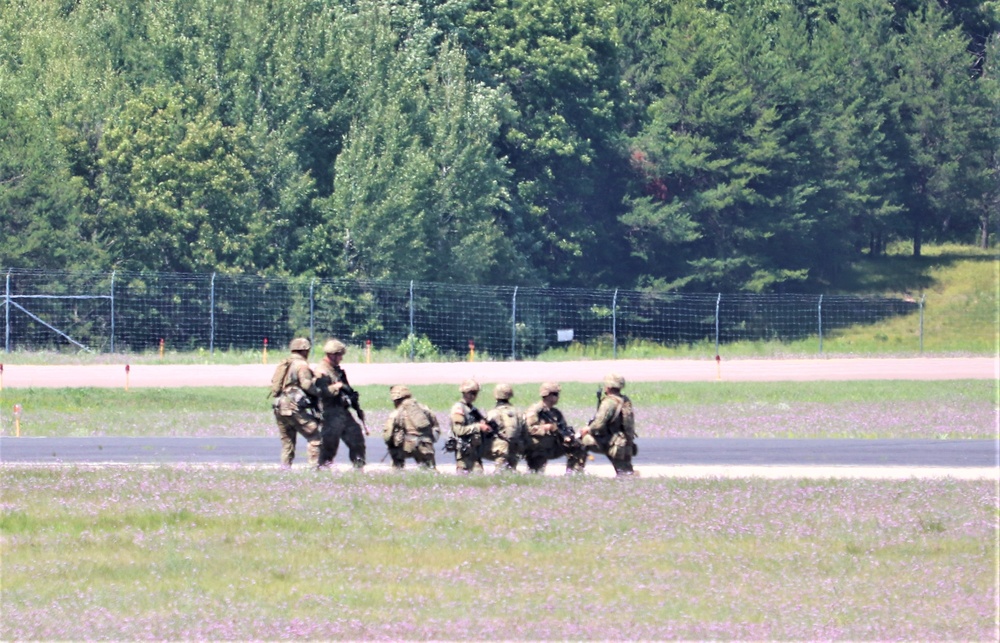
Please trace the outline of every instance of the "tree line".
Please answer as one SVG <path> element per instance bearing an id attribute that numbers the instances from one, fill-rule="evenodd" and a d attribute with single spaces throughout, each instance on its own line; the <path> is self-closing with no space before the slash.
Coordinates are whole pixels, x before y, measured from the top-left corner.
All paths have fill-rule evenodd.
<path id="1" fill-rule="evenodd" d="M 97 0 L 0 0 L 0 267 L 221 273 L 474 283 L 768 292 L 820 290 L 861 253 L 878 254 L 893 240 L 909 240 L 916 256 L 927 239 L 991 244 L 1000 208 L 1000 83 L 997 78 L 1000 3 L 963 0 Z"/>

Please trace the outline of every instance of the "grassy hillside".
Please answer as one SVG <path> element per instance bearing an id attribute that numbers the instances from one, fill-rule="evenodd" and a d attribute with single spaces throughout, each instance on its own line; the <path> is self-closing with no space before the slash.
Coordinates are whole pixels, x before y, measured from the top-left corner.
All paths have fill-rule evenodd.
<path id="1" fill-rule="evenodd" d="M 928 355 L 994 355 L 998 349 L 998 308 L 1000 281 L 1000 256 L 996 249 L 985 250 L 956 244 L 924 246 L 923 257 L 913 258 L 909 245 L 899 244 L 883 257 L 859 260 L 831 286 L 828 294 L 897 297 L 923 303 L 923 321 L 920 312 L 824 333 L 821 348 L 818 335 L 791 342 L 739 342 L 722 345 L 719 352 L 725 357 L 777 357 L 831 355 L 917 355 L 921 350 Z M 715 354 L 714 342 L 706 341 L 681 347 L 667 348 L 648 342 L 619 345 L 617 356 L 621 358 L 684 357 L 693 358 L 712 358 Z M 612 348 L 609 342 L 598 346 L 576 344 L 548 351 L 540 356 L 542 360 L 611 358 Z"/>
<path id="2" fill-rule="evenodd" d="M 964 353 L 995 354 L 998 346 L 998 289 L 1000 285 L 1000 261 L 996 249 L 986 250 L 968 246 L 941 245 L 924 247 L 923 257 L 912 257 L 908 246 L 897 247 L 889 256 L 857 262 L 841 286 L 841 293 L 898 296 L 924 301 L 923 330 L 923 350 L 930 353 Z M 875 352 L 920 350 L 920 324 L 919 313 L 889 320 L 873 325 L 856 327 L 835 333 L 823 347 L 831 352 Z"/>

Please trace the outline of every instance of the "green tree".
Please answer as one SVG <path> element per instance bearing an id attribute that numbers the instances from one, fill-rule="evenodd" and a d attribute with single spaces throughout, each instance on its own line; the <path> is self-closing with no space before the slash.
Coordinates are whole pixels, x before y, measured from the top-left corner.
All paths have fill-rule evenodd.
<path id="1" fill-rule="evenodd" d="M 78 268 L 100 264 L 91 247 L 81 237 L 79 208 L 80 194 L 70 175 L 62 148 L 42 119 L 17 104 L 13 97 L 5 93 L 0 80 L 0 214 L 0 267 L 33 268 Z"/>
<path id="2" fill-rule="evenodd" d="M 675 287 L 685 285 L 723 289 L 765 290 L 806 278 L 807 267 L 788 264 L 775 248 L 791 238 L 808 236 L 811 221 L 801 205 L 802 194 L 787 183 L 795 152 L 788 143 L 789 117 L 784 95 L 775 79 L 780 71 L 771 65 L 772 54 L 769 34 L 751 21 L 739 22 L 698 2 L 676 3 L 665 17 L 656 40 L 664 43 L 658 67 L 664 95 L 650 105 L 648 122 L 633 140 L 632 160 L 643 195 L 629 199 L 630 211 L 620 219 L 629 228 L 634 250 L 645 260 L 647 268 L 667 268 L 647 273 L 652 282 Z"/>
<path id="3" fill-rule="evenodd" d="M 258 198 L 248 165 L 249 137 L 244 127 L 226 127 L 216 120 L 209 109 L 199 108 L 191 98 L 185 98 L 176 86 L 145 88 L 139 96 L 127 102 L 121 115 L 108 124 L 99 146 L 98 210 L 94 226 L 98 235 L 113 240 L 109 248 L 114 264 L 128 270 L 208 272 L 220 269 L 251 272 L 255 267 L 250 236 Z"/>
<path id="4" fill-rule="evenodd" d="M 438 30 L 425 24 L 418 12 L 411 10 L 407 29 L 400 32 L 401 9 L 394 13 L 376 5 L 366 5 L 350 18 L 355 53 L 344 61 L 349 75 L 358 80 L 353 89 L 360 108 L 336 162 L 334 192 L 324 203 L 325 219 L 312 241 L 320 275 L 352 274 L 368 278 L 412 278 L 442 281 L 488 281 L 508 279 L 522 271 L 522 259 L 496 222 L 508 211 L 508 174 L 494 145 L 503 101 L 500 92 L 469 80 L 465 56 L 448 39 L 441 40 Z"/>
<path id="5" fill-rule="evenodd" d="M 500 135 L 499 148 L 514 173 L 512 216 L 501 221 L 533 264 L 551 282 L 608 281 L 625 256 L 616 222 L 624 187 L 625 151 L 619 136 L 621 84 L 618 64 L 614 5 L 596 0 L 503 0 L 499 2 L 476 1 L 463 20 L 466 47 L 475 78 L 508 92 L 513 102 Z"/>
<path id="6" fill-rule="evenodd" d="M 949 28 L 947 15 L 932 2 L 924 10 L 910 15 L 901 39 L 897 78 L 892 88 L 896 104 L 901 152 L 903 222 L 913 241 L 913 254 L 920 257 L 924 234 L 949 235 L 959 232 L 971 239 L 970 228 L 975 231 L 979 220 L 977 205 L 981 205 L 992 175 L 987 161 L 994 148 L 995 133 L 990 128 L 990 111 L 974 78 L 974 58 L 968 51 L 968 40 L 958 28 Z"/>

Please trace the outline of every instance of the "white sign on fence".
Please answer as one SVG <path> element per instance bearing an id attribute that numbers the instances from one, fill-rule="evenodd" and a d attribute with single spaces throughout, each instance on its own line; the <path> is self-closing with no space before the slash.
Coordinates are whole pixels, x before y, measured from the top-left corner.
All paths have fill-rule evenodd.
<path id="1" fill-rule="evenodd" d="M 573 340 L 574 334 L 573 329 L 557 329 L 557 342 L 569 342 Z"/>

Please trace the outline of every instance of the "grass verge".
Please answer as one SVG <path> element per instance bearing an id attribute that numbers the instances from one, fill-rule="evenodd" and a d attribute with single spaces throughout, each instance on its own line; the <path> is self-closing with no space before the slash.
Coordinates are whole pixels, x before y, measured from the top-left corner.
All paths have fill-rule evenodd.
<path id="1" fill-rule="evenodd" d="M 3 570 L 1 639 L 139 639 L 600 639 L 989 640 L 995 638 L 997 593 L 995 581 L 998 504 L 996 484 L 986 481 L 603 480 L 500 476 L 461 478 L 421 473 L 361 475 L 251 469 L 101 468 L 1 469 Z"/>
<path id="2" fill-rule="evenodd" d="M 714 437 L 993 438 L 997 436 L 997 383 L 986 380 L 960 381 L 764 382 L 631 383 L 626 390 L 636 406 L 640 434 L 647 437 Z M 21 404 L 20 430 L 23 436 L 264 436 L 273 434 L 274 425 L 265 391 L 254 388 L 184 388 L 168 389 L 7 389 L 0 393 L 0 435 L 14 435 L 13 404 Z M 594 412 L 596 384 L 566 383 L 560 405 L 570 423 L 582 426 Z M 437 412 L 444 427 L 447 423 L 446 412 L 457 399 L 454 385 L 411 386 L 414 395 Z M 373 430 L 379 428 L 392 409 L 385 386 L 358 387 Z M 525 407 L 536 399 L 537 383 L 515 386 L 515 402 Z M 489 406 L 489 397 L 484 395 L 480 405 Z"/>

